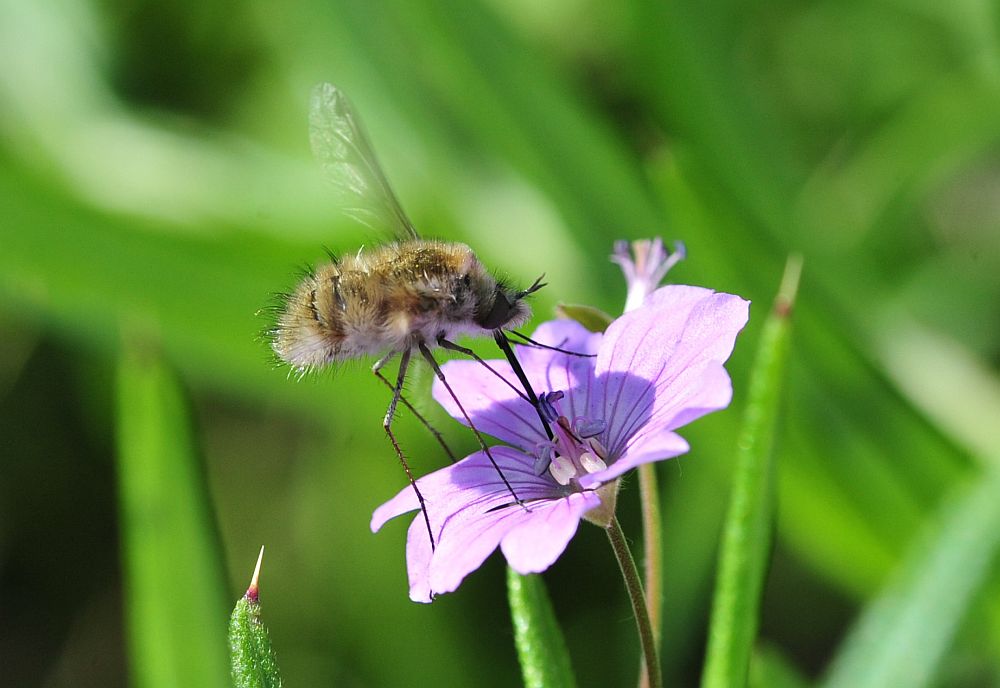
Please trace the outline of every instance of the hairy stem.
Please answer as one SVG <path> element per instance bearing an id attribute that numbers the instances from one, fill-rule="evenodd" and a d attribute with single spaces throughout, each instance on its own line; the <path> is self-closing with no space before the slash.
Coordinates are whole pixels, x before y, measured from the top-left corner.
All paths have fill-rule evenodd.
<path id="1" fill-rule="evenodd" d="M 662 680 L 659 665 L 657 647 L 639 573 L 618 520 L 616 516 L 606 529 L 611 545 L 621 570 L 636 622 L 643 654 L 647 684 L 651 688 L 662 688 Z"/>
<path id="2" fill-rule="evenodd" d="M 643 568 L 646 602 L 654 643 L 659 647 L 662 624 L 662 605 L 663 597 L 662 574 L 663 570 L 662 533 L 658 482 L 654 464 L 644 464 L 638 467 L 641 509 L 642 513 L 644 555 Z M 644 669 L 640 674 L 639 688 L 649 688 L 648 675 Z"/>

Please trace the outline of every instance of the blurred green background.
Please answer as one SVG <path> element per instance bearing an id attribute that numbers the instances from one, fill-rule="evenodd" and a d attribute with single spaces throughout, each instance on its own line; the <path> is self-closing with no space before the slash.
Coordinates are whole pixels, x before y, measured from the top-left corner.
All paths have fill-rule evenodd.
<path id="1" fill-rule="evenodd" d="M 787 253 L 801 250 L 805 263 L 779 447 L 777 540 L 763 605 L 761 643 L 807 677 L 820 677 L 866 603 L 896 577 L 919 539 L 934 530 L 947 496 L 1000 468 L 1000 13 L 996 3 L 851 0 L 800 2 L 529 0 L 161 3 L 144 0 L 1 0 L 0 5 L 0 661 L 6 686 L 110 686 L 130 684 L 124 563 L 190 512 L 199 544 L 162 557 L 165 598 L 181 607 L 219 604 L 220 650 L 226 613 L 247 585 L 259 545 L 266 544 L 261 600 L 287 686 L 512 685 L 519 681 L 499 556 L 430 607 L 407 601 L 402 519 L 374 537 L 367 528 L 371 510 L 406 484 L 379 424 L 389 396 L 361 362 L 298 382 L 270 364 L 257 311 L 325 253 L 355 250 L 369 235 L 339 213 L 307 146 L 307 100 L 313 84 L 331 80 L 351 96 L 404 206 L 425 235 L 469 242 L 484 260 L 526 285 L 544 271 L 550 285 L 534 300 L 537 323 L 562 299 L 620 312 L 626 290 L 616 267 L 606 261 L 614 238 L 683 239 L 690 255 L 669 277 L 753 299 L 752 318 L 729 365 L 736 389 L 733 407 L 684 429 L 693 451 L 660 467 L 666 537 L 664 671 L 670 685 L 691 685 L 699 679 L 717 547 L 748 366 Z M 600 531 L 586 524 L 546 578 L 582 685 L 630 685 L 638 668 L 637 640 L 613 559 Z M 142 443 L 128 428 L 146 366 L 168 401 L 160 444 L 201 462 L 212 513 L 198 512 L 198 497 L 153 474 L 144 485 L 164 501 L 145 528 L 126 534 L 120 514 L 154 500 L 120 480 Z M 963 686 L 1000 685 L 1000 576 L 987 565 L 997 543 L 982 542 L 986 575 L 973 574 L 931 683 Z M 399 431 L 417 472 L 432 470 L 444 460 L 431 438 L 404 412 Z M 426 373 L 410 390 L 458 450 L 471 452 L 474 440 L 429 404 Z M 620 500 L 625 529 L 639 541 L 634 482 Z M 190 562 L 216 557 L 226 573 L 182 574 Z"/>

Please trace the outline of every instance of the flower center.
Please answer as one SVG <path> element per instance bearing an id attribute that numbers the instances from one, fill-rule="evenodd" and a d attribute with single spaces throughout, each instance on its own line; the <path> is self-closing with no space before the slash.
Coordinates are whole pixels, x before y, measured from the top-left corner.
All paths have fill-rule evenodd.
<path id="1" fill-rule="evenodd" d="M 604 420 L 578 417 L 571 423 L 556 407 L 556 403 L 564 397 L 563 391 L 541 394 L 540 405 L 543 413 L 552 425 L 554 436 L 552 441 L 539 444 L 538 457 L 534 466 L 536 474 L 540 475 L 547 470 L 560 485 L 567 486 L 578 481 L 579 477 L 607 469 L 607 451 L 596 437 L 605 430 L 606 424 Z"/>

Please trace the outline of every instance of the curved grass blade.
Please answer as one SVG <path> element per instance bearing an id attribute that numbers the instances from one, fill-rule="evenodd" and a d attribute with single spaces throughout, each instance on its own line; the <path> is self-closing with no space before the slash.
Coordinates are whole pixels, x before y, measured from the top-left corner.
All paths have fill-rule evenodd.
<path id="1" fill-rule="evenodd" d="M 245 594 L 238 601 L 230 617 L 229 640 L 232 677 L 235 688 L 281 688 L 282 683 L 277 663 L 268 632 L 261 619 L 261 606 L 259 600 L 259 577 L 264 549 L 262 546 L 251 582 Z"/>
<path id="2" fill-rule="evenodd" d="M 977 480 L 957 486 L 911 550 L 894 577 L 863 614 L 828 670 L 826 686 L 864 686 L 887 685 L 894 681 L 915 687 L 930 683 L 976 593 L 990 579 L 1000 547 L 1000 454 L 994 441 L 996 425 L 989 422 L 1000 414 L 1000 382 L 983 363 L 958 344 L 910 323 L 897 321 L 892 339 L 887 326 L 878 343 L 883 362 L 903 395 L 951 438 L 966 449 L 983 471 Z M 963 399 L 976 414 L 962 418 L 949 405 Z"/>
<path id="3" fill-rule="evenodd" d="M 960 486 L 945 502 L 925 534 L 912 549 L 894 578 L 866 609 L 845 640 L 842 648 L 833 662 L 823 685 L 827 688 L 858 688 L 903 685 L 914 688 L 931 684 L 940 661 L 950 644 L 976 593 L 987 580 L 1000 545 L 1000 471 L 994 469 L 975 481 Z"/>
<path id="4" fill-rule="evenodd" d="M 213 687 L 226 685 L 229 675 L 225 649 L 226 608 L 221 561 L 201 468 L 192 439 L 187 410 L 177 382 L 152 350 L 130 346 L 123 356 L 118 369 L 118 466 L 128 643 L 132 685 L 147 688 L 164 686 Z"/>
<path id="5" fill-rule="evenodd" d="M 800 257 L 790 257 L 786 265 L 784 277 L 769 318 L 765 324 L 751 377 L 748 403 L 739 442 L 733 480 L 732 494 L 723 530 L 719 569 L 713 602 L 706 665 L 701 684 L 707 688 L 729 688 L 746 685 L 750 659 L 757 631 L 762 587 L 770 546 L 774 506 L 773 465 L 772 453 L 790 329 L 790 317 L 796 294 L 801 265 Z"/>
<path id="6" fill-rule="evenodd" d="M 530 688 L 574 688 L 576 684 L 564 638 L 555 616 L 542 579 L 539 575 L 521 575 L 508 567 L 507 580 L 509 601 L 515 637 L 515 642 L 525 687 Z"/>

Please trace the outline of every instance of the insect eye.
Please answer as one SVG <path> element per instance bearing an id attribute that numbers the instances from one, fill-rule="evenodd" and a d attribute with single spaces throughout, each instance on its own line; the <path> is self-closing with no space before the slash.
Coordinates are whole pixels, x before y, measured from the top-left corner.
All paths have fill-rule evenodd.
<path id="1" fill-rule="evenodd" d="M 462 281 L 465 287 L 467 287 L 467 288 L 471 286 L 471 280 L 470 275 L 466 274 L 462 277 Z"/>
<path id="2" fill-rule="evenodd" d="M 477 323 L 485 329 L 494 330 L 499 328 L 511 319 L 511 311 L 513 306 L 507 299 L 505 294 L 502 291 L 496 290 L 494 304 L 488 313 L 477 318 Z"/>

